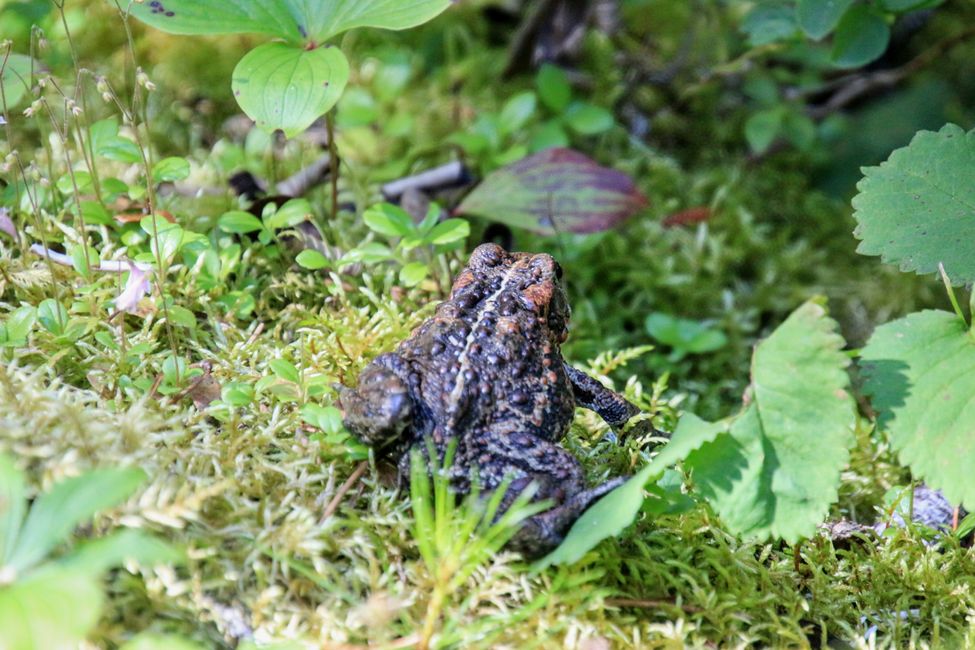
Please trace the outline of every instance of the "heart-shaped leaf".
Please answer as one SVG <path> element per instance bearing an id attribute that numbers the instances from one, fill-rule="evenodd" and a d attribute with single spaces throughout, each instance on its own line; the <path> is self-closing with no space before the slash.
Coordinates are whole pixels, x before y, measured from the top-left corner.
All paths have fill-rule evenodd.
<path id="1" fill-rule="evenodd" d="M 412 27 L 428 21 L 449 7 L 452 0 L 147 0 L 143 3 L 131 3 L 131 14 L 152 26 L 171 33 L 191 34 L 261 33 L 280 37 L 294 43 L 307 42 L 320 43 L 346 30 L 358 27 L 373 27 L 397 30 Z"/>
<path id="2" fill-rule="evenodd" d="M 336 47 L 323 47 L 311 50 L 301 49 L 278 41 L 258 46 L 243 57 L 234 70 L 232 84 L 234 94 L 243 111 L 261 128 L 270 131 L 280 129 L 289 137 L 297 135 L 337 103 L 349 78 L 349 66 L 344 54 Z"/>
<path id="3" fill-rule="evenodd" d="M 557 148 L 543 151 L 493 172 L 467 196 L 457 209 L 458 213 L 477 215 L 516 227 L 524 228 L 545 234 L 560 232 L 590 233 L 610 229 L 647 205 L 647 200 L 625 173 L 599 165 L 582 154 L 570 149 Z"/>
<path id="4" fill-rule="evenodd" d="M 898 264 L 901 269 L 923 274 L 937 272 L 939 263 L 943 264 L 949 278 L 956 283 L 975 282 L 975 186 L 972 182 L 970 170 L 975 168 L 975 131 L 966 133 L 959 127 L 949 123 L 938 132 L 919 131 L 907 147 L 894 151 L 887 161 L 876 167 L 864 168 L 864 177 L 857 186 L 859 193 L 853 200 L 854 216 L 858 223 L 854 235 L 862 240 L 857 250 L 864 255 L 880 255 L 885 262 Z"/>

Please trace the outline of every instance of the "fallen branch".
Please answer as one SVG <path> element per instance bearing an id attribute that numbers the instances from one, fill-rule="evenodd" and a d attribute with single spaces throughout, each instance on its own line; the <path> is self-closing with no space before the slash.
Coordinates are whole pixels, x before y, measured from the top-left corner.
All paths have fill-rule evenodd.
<path id="1" fill-rule="evenodd" d="M 427 191 L 449 187 L 467 181 L 469 177 L 467 169 L 460 161 L 455 161 L 414 175 L 398 179 L 385 184 L 381 189 L 383 195 L 386 200 L 395 200 L 411 189 L 422 191 Z"/>
<path id="2" fill-rule="evenodd" d="M 365 472 L 368 466 L 368 461 L 361 461 L 352 474 L 339 488 L 336 493 L 326 506 L 321 517 L 321 521 L 325 521 L 336 512 L 345 495 L 360 478 Z"/>

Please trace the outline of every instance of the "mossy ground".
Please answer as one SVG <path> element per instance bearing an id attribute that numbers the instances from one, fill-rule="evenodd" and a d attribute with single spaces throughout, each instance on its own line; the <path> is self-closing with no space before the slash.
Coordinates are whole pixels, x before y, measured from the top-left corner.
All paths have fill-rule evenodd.
<path id="1" fill-rule="evenodd" d="M 142 629 L 176 633 L 214 647 L 233 647 L 241 640 L 303 640 L 313 647 L 597 648 L 748 647 L 752 646 L 975 647 L 975 557 L 950 536 L 926 546 L 927 532 L 910 528 L 836 549 L 824 535 L 795 546 L 743 542 L 728 535 L 705 504 L 678 515 L 644 516 L 618 538 L 605 541 L 576 565 L 535 572 L 512 553 L 446 554 L 432 565 L 420 552 L 408 490 L 397 489 L 388 469 L 370 459 L 364 468 L 343 437 L 326 435 L 302 419 L 301 406 L 332 403 L 331 383 L 350 382 L 372 356 L 391 348 L 432 312 L 444 284 L 464 261 L 461 252 L 438 257 L 437 282 L 406 290 L 389 264 L 364 265 L 355 276 L 299 270 L 286 248 L 234 237 L 242 252 L 220 284 L 201 286 L 194 270 L 176 262 L 137 315 L 112 315 L 120 278 L 48 264 L 0 234 L 0 318 L 20 306 L 57 298 L 85 333 L 71 342 L 36 326 L 26 345 L 0 348 L 0 449 L 28 471 L 35 494 L 60 478 L 100 466 L 141 466 L 150 478 L 136 498 L 76 533 L 78 541 L 123 525 L 145 528 L 186 549 L 186 563 L 174 567 L 117 569 L 106 579 L 109 606 L 90 643 L 112 648 Z M 747 384 L 750 347 L 811 295 L 824 294 L 850 345 L 861 345 L 874 325 L 920 307 L 946 303 L 937 286 L 856 255 L 847 201 L 816 190 L 809 170 L 815 154 L 782 153 L 763 161 L 747 160 L 740 141 L 741 108 L 716 85 L 680 97 L 682 116 L 659 87 L 638 90 L 658 119 L 652 147 L 620 129 L 575 145 L 633 176 L 650 201 L 649 210 L 611 233 L 546 238 L 516 232 L 516 248 L 551 251 L 564 265 L 575 319 L 566 354 L 573 363 L 602 375 L 670 427 L 685 408 L 714 419 L 735 411 Z M 310 194 L 327 244 L 348 250 L 371 237 L 358 219 L 383 180 L 443 161 L 442 140 L 531 81 L 517 80 L 499 89 L 494 73 L 500 50 L 486 21 L 459 19 L 408 35 L 351 34 L 342 44 L 360 62 L 353 83 L 375 90 L 375 70 L 387 61 L 407 61 L 414 81 L 378 108 L 381 119 L 410 115 L 410 129 L 396 135 L 338 121 L 344 162 L 339 198 L 355 207 L 332 216 L 327 186 Z M 157 149 L 193 160 L 192 183 L 219 188 L 237 164 L 279 179 L 319 154 L 304 142 L 274 148 L 267 139 L 211 141 L 228 106 L 212 105 L 247 37 L 185 41 L 137 31 L 136 55 L 152 63 L 161 94 L 149 107 Z M 873 522 L 887 489 L 908 479 L 865 413 L 832 516 Z M 565 444 L 584 464 L 591 480 L 631 472 L 653 453 L 646 440 L 610 441 L 598 419 L 581 412 Z M 673 360 L 664 349 L 627 353 L 651 341 L 643 322 L 654 311 L 707 321 L 729 338 L 720 351 Z M 159 382 L 175 352 L 195 372 L 209 372 L 218 389 L 267 383 L 250 401 L 193 406 L 192 378 L 171 387 Z M 219 191 L 216 197 L 167 196 L 162 202 L 186 228 L 218 239 L 214 221 L 237 200 Z M 34 122 L 7 143 L 49 177 L 64 173 L 63 151 Z M 587 51 L 592 96 L 619 97 L 622 78 L 612 45 L 594 38 Z M 58 242 L 75 236 L 64 197 L 54 196 L 35 219 L 17 224 L 28 238 Z M 75 40 L 83 60 L 125 41 L 109 22 L 93 21 Z M 128 254 L 115 226 L 89 229 L 103 260 Z M 686 228 L 663 228 L 661 217 L 694 206 L 709 206 L 711 220 Z M 159 292 L 194 316 L 193 328 L 166 323 Z M 274 360 L 286 359 L 299 370 L 298 382 L 274 378 Z M 114 48 L 100 64 L 120 78 L 128 57 Z M 139 176 L 121 164 L 101 161 L 105 175 Z M 71 64 L 63 48 L 51 56 L 54 68 Z M 444 589 L 454 576 L 469 573 L 457 590 Z M 705 64 L 720 56 L 709 48 L 698 56 Z M 702 16 L 725 16 L 718 2 Z M 472 505 L 449 513 L 460 520 Z"/>

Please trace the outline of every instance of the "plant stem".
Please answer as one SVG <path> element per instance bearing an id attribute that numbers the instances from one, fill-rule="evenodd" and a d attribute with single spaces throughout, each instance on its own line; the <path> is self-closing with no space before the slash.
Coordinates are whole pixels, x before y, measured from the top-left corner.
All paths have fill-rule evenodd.
<path id="1" fill-rule="evenodd" d="M 332 192 L 331 205 L 331 216 L 333 221 L 337 218 L 338 210 L 338 183 L 340 163 L 335 143 L 334 118 L 333 114 L 330 110 L 325 116 L 329 151 L 332 162 L 331 165 L 331 188 Z"/>

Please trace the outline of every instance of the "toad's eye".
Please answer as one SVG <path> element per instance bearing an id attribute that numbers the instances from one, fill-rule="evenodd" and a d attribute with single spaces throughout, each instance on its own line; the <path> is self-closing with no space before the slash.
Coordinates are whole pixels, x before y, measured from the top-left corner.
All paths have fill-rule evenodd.
<path id="1" fill-rule="evenodd" d="M 555 265 L 555 269 L 556 279 L 561 280 L 563 276 L 563 270 L 560 264 L 556 262 Z"/>

